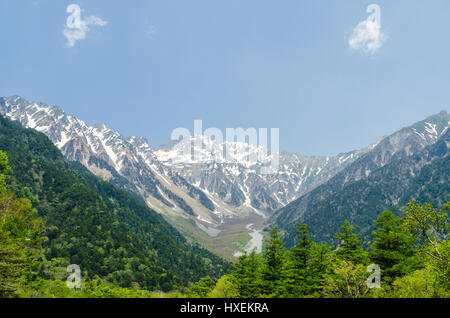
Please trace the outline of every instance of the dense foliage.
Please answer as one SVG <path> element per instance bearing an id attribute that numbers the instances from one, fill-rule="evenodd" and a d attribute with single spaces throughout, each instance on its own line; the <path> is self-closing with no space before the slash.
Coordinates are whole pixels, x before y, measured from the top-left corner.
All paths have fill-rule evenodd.
<path id="1" fill-rule="evenodd" d="M 31 279 L 29 274 L 33 272 L 39 278 L 52 281 L 66 277 L 65 267 L 70 264 L 78 264 L 82 270 L 83 279 L 88 280 L 100 279 L 105 283 L 121 287 L 129 287 L 167 291 L 182 288 L 207 275 L 217 278 L 224 273 L 229 265 L 218 257 L 199 247 L 187 243 L 183 237 L 158 214 L 147 207 L 143 201 L 135 196 L 95 177 L 77 164 L 69 164 L 46 136 L 31 129 L 25 129 L 6 119 L 0 118 L 0 180 L 1 238 L 0 257 L 5 257 L 18 266 L 13 266 L 2 261 L 1 287 L 4 292 L 17 290 L 15 283 L 10 281 L 15 277 Z"/>
<path id="2" fill-rule="evenodd" d="M 217 281 L 216 286 L 212 285 L 209 278 L 196 283 L 188 293 L 188 297 L 203 297 L 208 292 L 207 296 L 217 298 L 242 297 L 246 298 L 265 297 L 293 297 L 297 298 L 310 297 L 354 298 L 365 297 L 450 297 L 450 246 L 447 236 L 449 225 L 448 213 L 450 209 L 450 203 L 445 204 L 443 210 L 434 209 L 431 204 L 420 204 L 412 200 L 404 209 L 402 218 L 396 216 L 390 211 L 384 211 L 374 223 L 373 242 L 368 251 L 363 249 L 359 234 L 354 233 L 354 228 L 346 220 L 335 238 L 340 243 L 334 249 L 325 244 L 319 245 L 310 240 L 307 225 L 297 224 L 297 244 L 287 251 L 281 241 L 277 227 L 273 228 L 266 242 L 266 247 L 263 255 L 256 255 L 254 251 L 240 256 L 234 265 L 234 270 Z M 378 280 L 376 276 L 378 269 L 380 275 Z"/>

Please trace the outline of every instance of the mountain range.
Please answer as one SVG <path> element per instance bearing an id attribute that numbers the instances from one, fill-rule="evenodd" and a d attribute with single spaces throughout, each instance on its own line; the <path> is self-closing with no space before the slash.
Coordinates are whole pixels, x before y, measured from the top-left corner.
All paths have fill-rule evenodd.
<path id="1" fill-rule="evenodd" d="M 446 112 L 442 111 L 380 140 L 374 147 L 323 184 L 277 211 L 271 218 L 272 226 L 277 225 L 285 235 L 284 240 L 290 245 L 294 244 L 296 233 L 296 223 L 306 223 L 311 229 L 312 237 L 318 241 L 331 242 L 345 220 L 349 220 L 364 237 L 368 238 L 373 227 L 373 222 L 384 209 L 396 210 L 414 198 L 424 202 L 433 202 L 437 207 L 448 201 L 448 196 L 450 192 L 450 162 L 448 157 L 450 142 L 450 117 Z"/>
<path id="2" fill-rule="evenodd" d="M 284 151 L 279 151 L 279 170 L 273 174 L 260 174 L 267 148 L 240 142 L 218 142 L 206 136 L 192 136 L 188 139 L 174 140 L 153 149 L 145 138 L 134 136 L 126 137 L 102 124 L 90 126 L 81 120 L 64 112 L 60 107 L 29 101 L 17 96 L 0 98 L 0 113 L 10 119 L 17 121 L 23 126 L 44 133 L 60 150 L 67 160 L 79 162 L 95 175 L 143 198 L 147 205 L 164 216 L 166 220 L 188 239 L 199 243 L 222 256 L 229 257 L 247 244 L 249 239 L 248 230 L 250 224 L 257 228 L 276 225 L 282 230 L 286 244 L 293 244 L 296 222 L 307 222 L 312 228 L 312 236 L 318 240 L 330 241 L 340 221 L 347 218 L 355 221 L 360 228 L 370 231 L 372 218 L 376 213 L 362 206 L 357 209 L 347 207 L 347 213 L 342 212 L 343 206 L 334 204 L 343 193 L 356 202 L 361 194 L 348 189 L 372 189 L 374 184 L 380 185 L 380 171 L 386 171 L 401 160 L 408 161 L 413 155 L 425 156 L 425 152 L 444 138 L 449 126 L 449 115 L 444 111 L 386 137 L 381 138 L 366 148 L 343 153 L 336 156 L 306 156 Z M 373 206 L 374 210 L 402 203 L 401 192 Z M 410 168 L 411 176 L 416 176 L 434 161 L 430 158 Z M 185 156 L 187 146 L 191 147 L 196 156 Z M 226 148 L 234 151 L 232 157 L 223 155 Z M 355 215 L 366 215 L 364 226 Z M 407 192 L 407 182 L 397 185 Z M 248 158 L 263 158 L 256 162 Z"/>
<path id="3" fill-rule="evenodd" d="M 251 152 L 261 155 L 267 151 L 260 146 L 235 142 L 231 145 L 238 154 L 230 159 L 220 155 L 221 149 L 228 145 L 216 143 L 205 136 L 194 136 L 190 140 L 172 141 L 165 145 L 152 149 L 145 138 L 135 136 L 125 137 L 103 124 L 89 126 L 83 121 L 66 113 L 59 107 L 25 100 L 19 96 L 0 98 L 0 113 L 10 119 L 17 121 L 24 127 L 34 129 L 47 135 L 69 161 L 78 161 L 95 175 L 124 189 L 131 191 L 143 197 L 149 207 L 163 214 L 169 222 L 188 238 L 200 242 L 215 240 L 220 245 L 206 246 L 221 252 L 226 247 L 225 255 L 230 255 L 240 248 L 248 235 L 247 224 L 262 222 L 269 214 L 326 181 L 369 149 L 350 152 L 333 157 L 302 156 L 284 151 L 280 152 L 280 169 L 275 175 L 263 175 L 259 173 L 259 164 L 250 162 L 246 159 Z M 195 161 L 178 156 L 186 142 L 192 142 L 195 151 L 203 154 L 200 159 Z M 197 150 L 194 145 L 201 145 Z M 195 139 L 200 138 L 199 144 Z"/>

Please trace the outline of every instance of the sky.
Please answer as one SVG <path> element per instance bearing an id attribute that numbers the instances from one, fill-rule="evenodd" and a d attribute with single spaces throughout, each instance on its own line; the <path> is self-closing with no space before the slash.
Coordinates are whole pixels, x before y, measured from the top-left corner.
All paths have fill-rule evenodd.
<path id="1" fill-rule="evenodd" d="M 386 1 L 276 0 L 158 0 L 108 1 L 0 0 L 0 96 L 19 95 L 30 100 L 55 105 L 90 124 L 103 123 L 125 136 L 134 135 L 146 137 L 153 147 L 170 141 L 172 131 L 179 126 L 193 131 L 194 120 L 203 120 L 203 128 L 216 127 L 224 131 L 228 128 L 279 128 L 281 149 L 305 155 L 333 155 L 367 146 L 381 137 L 450 107 L 450 0 L 421 1 L 407 0 Z"/>

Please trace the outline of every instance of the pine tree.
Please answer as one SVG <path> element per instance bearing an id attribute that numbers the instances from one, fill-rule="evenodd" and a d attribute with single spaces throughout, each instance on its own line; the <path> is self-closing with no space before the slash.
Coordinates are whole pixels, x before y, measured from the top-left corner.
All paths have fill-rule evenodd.
<path id="1" fill-rule="evenodd" d="M 309 261 L 310 251 L 312 245 L 312 241 L 309 237 L 308 233 L 309 229 L 305 224 L 297 224 L 298 228 L 297 232 L 298 242 L 296 246 L 292 250 L 295 256 L 297 263 L 299 269 L 306 270 Z"/>
<path id="2" fill-rule="evenodd" d="M 261 264 L 262 262 L 260 258 L 256 253 L 254 249 L 250 254 L 245 253 L 240 256 L 234 265 L 234 270 L 231 275 L 230 279 L 237 293 L 237 297 L 244 298 L 255 298 L 261 296 Z"/>
<path id="3" fill-rule="evenodd" d="M 270 233 L 268 241 L 266 239 L 267 245 L 266 250 L 264 254 L 264 261 L 262 270 L 263 286 L 263 293 L 266 295 L 272 295 L 277 296 L 282 294 L 282 282 L 285 266 L 285 255 L 286 253 L 285 248 L 280 238 L 277 227 L 274 227 Z"/>
<path id="4" fill-rule="evenodd" d="M 420 260 L 416 257 L 414 248 L 415 238 L 404 231 L 401 225 L 401 219 L 393 214 L 391 211 L 385 210 L 374 223 L 377 229 L 372 235 L 375 240 L 371 246 L 370 257 L 372 262 L 381 267 L 382 282 L 391 284 L 395 278 L 405 275 L 415 270 L 419 265 Z"/>
<path id="5" fill-rule="evenodd" d="M 334 237 L 339 241 L 338 248 L 336 254 L 340 259 L 348 261 L 354 264 L 366 264 L 368 260 L 367 254 L 361 246 L 361 242 L 359 238 L 359 234 L 353 234 L 354 227 L 348 223 L 346 219 L 342 227 L 342 231 Z"/>
<path id="6" fill-rule="evenodd" d="M 308 287 L 307 295 L 317 297 L 323 296 L 323 287 L 325 283 L 327 277 L 332 273 L 333 269 L 333 265 L 334 259 L 331 247 L 324 243 L 320 245 L 313 243 L 311 249 L 310 254 L 309 273 L 310 277 Z"/>
<path id="7" fill-rule="evenodd" d="M 289 257 L 286 266 L 284 281 L 285 295 L 288 297 L 298 297 L 307 294 L 311 276 L 309 272 L 310 255 L 311 249 L 313 243 L 308 234 L 309 228 L 303 224 L 297 224 L 298 228 L 297 233 L 297 245 L 288 252 Z"/>

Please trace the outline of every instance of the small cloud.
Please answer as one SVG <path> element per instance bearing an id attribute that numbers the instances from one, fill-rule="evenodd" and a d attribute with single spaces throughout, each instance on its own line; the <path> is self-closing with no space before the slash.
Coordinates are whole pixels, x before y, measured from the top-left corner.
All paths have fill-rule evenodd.
<path id="1" fill-rule="evenodd" d="M 148 25 L 146 31 L 146 35 L 147 37 L 151 37 L 157 34 L 158 30 L 157 29 L 154 25 Z"/>
<path id="2" fill-rule="evenodd" d="M 72 47 L 75 45 L 76 41 L 85 39 L 87 34 L 90 30 L 89 26 L 94 25 L 100 26 L 104 26 L 108 23 L 95 16 L 91 16 L 83 20 L 81 17 L 81 9 L 79 5 L 75 4 L 70 4 L 67 8 L 67 13 L 71 13 L 67 19 L 64 31 L 63 33 L 67 40 L 67 46 Z"/>
<path id="3" fill-rule="evenodd" d="M 368 7 L 368 12 L 375 11 L 374 13 L 365 20 L 360 22 L 354 29 L 353 32 L 348 41 L 350 48 L 357 50 L 362 50 L 365 54 L 371 55 L 377 53 L 380 49 L 384 43 L 387 38 L 386 34 L 382 32 L 381 28 L 379 7 L 375 5 Z"/>

